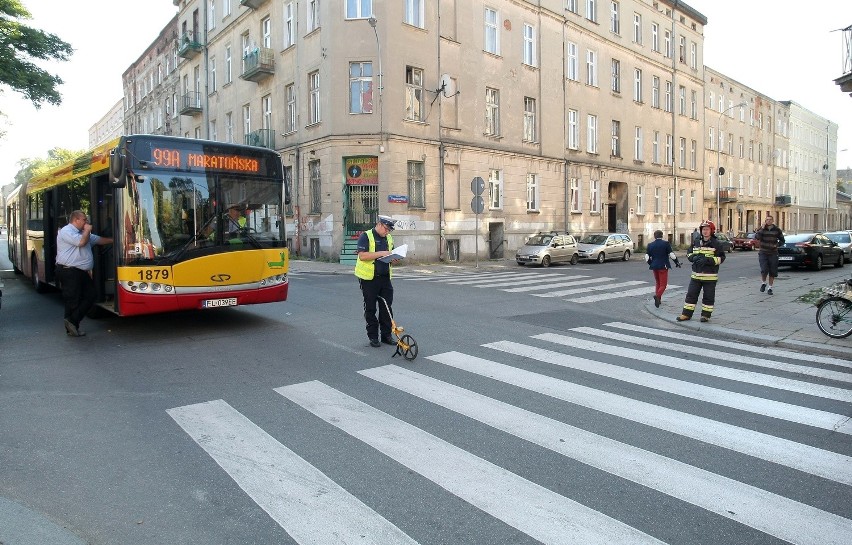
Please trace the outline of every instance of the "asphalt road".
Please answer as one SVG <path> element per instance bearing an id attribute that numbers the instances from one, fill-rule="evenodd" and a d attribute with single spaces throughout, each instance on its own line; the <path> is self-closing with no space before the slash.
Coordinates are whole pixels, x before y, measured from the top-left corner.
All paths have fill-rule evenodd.
<path id="1" fill-rule="evenodd" d="M 59 293 L 37 294 L 19 278 L 6 278 L 0 323 L 0 496 L 91 544 L 212 543 L 333 543 L 337 542 L 451 544 L 568 542 L 705 544 L 842 543 L 852 522 L 852 432 L 844 422 L 852 412 L 851 371 L 842 361 L 824 363 L 770 348 L 766 354 L 719 346 L 699 335 L 682 340 L 642 311 L 643 296 L 624 296 L 584 303 L 509 291 L 520 277 L 608 279 L 604 285 L 652 280 L 645 264 L 635 262 L 482 272 L 473 278 L 439 279 L 406 267 L 395 281 L 395 317 L 418 342 L 420 355 L 411 363 L 392 357 L 391 347 L 370 348 L 363 328 L 360 297 L 354 276 L 333 274 L 294 274 L 287 303 L 168 315 L 83 321 L 88 336 L 70 339 L 64 333 Z M 734 254 L 725 266 L 727 275 L 753 275 L 756 254 Z M 11 542 L 0 523 L 0 542 Z"/>

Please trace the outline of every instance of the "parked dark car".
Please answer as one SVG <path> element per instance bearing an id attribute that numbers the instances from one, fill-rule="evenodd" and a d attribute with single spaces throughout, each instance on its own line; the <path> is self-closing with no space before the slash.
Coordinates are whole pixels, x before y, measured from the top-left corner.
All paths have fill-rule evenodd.
<path id="1" fill-rule="evenodd" d="M 753 250 L 759 248 L 759 241 L 755 237 L 755 232 L 747 233 L 741 232 L 732 239 L 733 249 L 748 250 Z"/>
<path id="2" fill-rule="evenodd" d="M 731 252 L 733 248 L 733 242 L 726 234 L 717 232 L 716 237 L 722 247 L 722 250 L 727 253 Z"/>
<path id="3" fill-rule="evenodd" d="M 785 244 L 778 247 L 779 261 L 779 266 L 787 266 L 794 267 L 807 266 L 819 271 L 825 264 L 832 264 L 836 267 L 844 267 L 843 252 L 839 245 L 821 233 L 803 233 L 794 235 L 785 235 Z"/>

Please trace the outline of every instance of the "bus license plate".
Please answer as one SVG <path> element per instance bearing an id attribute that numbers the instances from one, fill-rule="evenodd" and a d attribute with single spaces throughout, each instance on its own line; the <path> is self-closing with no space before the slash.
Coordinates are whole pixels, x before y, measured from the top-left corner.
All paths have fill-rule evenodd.
<path id="1" fill-rule="evenodd" d="M 215 299 L 205 300 L 201 303 L 203 308 L 211 308 L 233 306 L 237 305 L 237 298 L 225 298 L 223 299 Z"/>

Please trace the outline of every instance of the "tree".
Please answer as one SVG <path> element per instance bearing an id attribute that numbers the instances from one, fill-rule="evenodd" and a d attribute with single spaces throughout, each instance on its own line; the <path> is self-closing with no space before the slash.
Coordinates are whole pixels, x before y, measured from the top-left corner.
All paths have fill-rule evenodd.
<path id="1" fill-rule="evenodd" d="M 48 156 L 46 159 L 42 158 L 35 159 L 27 158 L 17 161 L 20 168 L 14 179 L 14 186 L 16 187 L 21 185 L 33 177 L 44 173 L 83 154 L 83 150 L 74 151 L 62 148 L 53 148 L 47 152 Z"/>
<path id="2" fill-rule="evenodd" d="M 64 82 L 57 76 L 51 74 L 35 65 L 33 60 L 52 60 L 67 61 L 73 52 L 72 46 L 55 35 L 25 25 L 21 21 L 32 19 L 31 15 L 19 0 L 0 0 L 0 84 L 4 84 L 22 94 L 38 108 L 45 102 L 55 105 L 61 104 L 61 96 L 56 88 Z"/>

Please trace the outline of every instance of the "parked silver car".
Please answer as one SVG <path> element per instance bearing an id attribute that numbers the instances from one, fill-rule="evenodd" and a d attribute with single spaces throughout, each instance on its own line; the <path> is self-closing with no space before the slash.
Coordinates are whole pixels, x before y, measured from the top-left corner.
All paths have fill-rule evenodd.
<path id="1" fill-rule="evenodd" d="M 579 257 L 576 240 L 571 234 L 545 233 L 540 233 L 529 238 L 523 246 L 516 252 L 516 261 L 518 265 L 535 264 L 547 267 L 553 263 L 562 262 L 577 264 Z"/>
<path id="2" fill-rule="evenodd" d="M 849 263 L 852 262 L 852 233 L 849 231 L 843 230 L 845 231 L 828 232 L 824 235 L 836 243 L 842 249 L 845 263 Z"/>
<path id="3" fill-rule="evenodd" d="M 579 241 L 578 248 L 580 259 L 595 260 L 600 264 L 609 259 L 622 259 L 627 262 L 635 248 L 632 240 L 629 235 L 616 233 L 603 233 L 601 234 L 587 234 Z"/>

